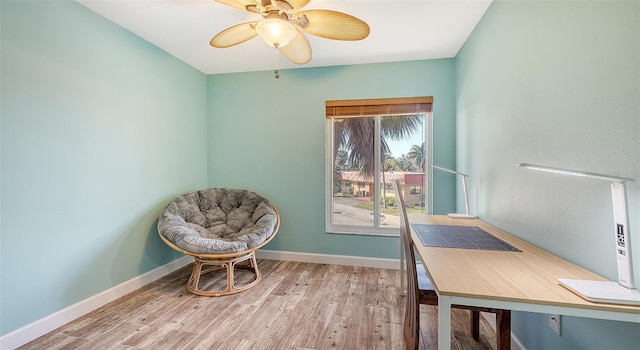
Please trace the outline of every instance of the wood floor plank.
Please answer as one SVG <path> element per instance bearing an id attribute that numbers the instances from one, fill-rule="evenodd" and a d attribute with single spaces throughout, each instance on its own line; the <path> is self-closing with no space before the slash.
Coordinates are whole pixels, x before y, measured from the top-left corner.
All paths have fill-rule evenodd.
<path id="1" fill-rule="evenodd" d="M 156 338 L 160 337 L 163 333 L 163 331 L 158 329 L 155 327 L 147 325 L 138 325 L 134 323 L 129 323 L 129 325 L 135 325 L 135 329 L 124 337 L 125 338 L 120 341 L 120 345 L 137 348 L 148 348 L 149 345 L 154 342 Z M 164 332 L 168 331 L 165 327 Z"/>
<path id="2" fill-rule="evenodd" d="M 304 310 L 300 310 L 305 314 L 299 332 L 293 335 L 291 342 L 292 345 L 300 347 L 318 349 L 324 338 L 327 331 L 327 324 L 335 311 L 335 304 L 320 299 L 316 299 Z"/>
<path id="3" fill-rule="evenodd" d="M 242 328 L 237 329 L 234 334 L 236 337 L 240 337 L 258 342 L 264 339 L 268 339 L 270 335 L 277 331 L 278 327 L 281 325 L 280 320 L 286 320 L 288 311 L 285 309 L 285 305 L 289 302 L 289 298 L 278 296 L 274 296 L 266 301 L 259 312 L 255 312 L 253 316 L 244 323 Z"/>
<path id="4" fill-rule="evenodd" d="M 136 325 L 125 322 L 123 322 L 103 333 L 94 336 L 80 346 L 75 349 L 80 350 L 105 349 L 112 349 L 120 345 L 120 342 L 134 332 L 138 327 Z"/>
<path id="5" fill-rule="evenodd" d="M 400 295 L 400 272 L 396 270 L 269 260 L 258 260 L 263 277 L 259 284 L 245 292 L 223 297 L 203 297 L 187 292 L 185 285 L 191 272 L 191 266 L 187 266 L 25 345 L 19 349 L 100 349 L 133 350 L 142 349 L 271 350 L 289 349 L 293 350 L 356 349 L 404 350 L 403 327 L 405 297 Z M 495 334 L 484 320 L 481 324 L 481 340 L 473 340 L 469 331 L 467 311 L 455 309 L 452 318 L 452 347 L 457 350 L 476 349 L 495 349 Z M 437 348 L 437 307 L 421 305 L 421 349 Z"/>
<path id="6" fill-rule="evenodd" d="M 61 333 L 52 334 L 50 337 L 42 338 L 37 339 L 30 343 L 28 349 L 48 349 L 52 350 L 67 349 L 75 349 L 81 346 L 89 340 L 70 336 L 67 334 L 61 332 Z"/>
<path id="7" fill-rule="evenodd" d="M 308 313 L 299 311 L 305 308 L 299 303 L 299 308 L 287 309 L 287 313 L 277 322 L 278 326 L 277 331 L 273 332 L 270 336 L 260 341 L 260 347 L 266 349 L 285 349 L 290 347 L 295 341 L 295 337 L 300 334 L 303 334 L 307 332 L 307 323 L 310 322 Z"/>
<path id="8" fill-rule="evenodd" d="M 202 305 L 197 311 L 193 313 L 176 325 L 176 329 L 181 331 L 193 333 L 199 333 L 204 328 L 213 323 L 224 322 L 225 315 L 236 310 L 233 303 L 229 303 L 220 298 L 210 298 L 211 302 Z"/>
<path id="9" fill-rule="evenodd" d="M 225 317 L 222 317 L 220 321 L 211 323 L 207 327 L 203 327 L 199 334 L 194 337 L 192 341 L 187 344 L 186 349 L 218 349 L 232 334 L 238 330 L 251 331 L 246 328 L 245 324 L 254 314 L 251 305 L 234 303 L 234 307 L 229 309 L 229 311 L 224 313 Z"/>
<path id="10" fill-rule="evenodd" d="M 176 330 L 171 330 L 159 338 L 156 338 L 156 341 L 151 344 L 147 349 L 162 349 L 173 350 L 180 349 L 184 348 L 189 341 L 194 338 L 195 334 L 193 333 Z"/>

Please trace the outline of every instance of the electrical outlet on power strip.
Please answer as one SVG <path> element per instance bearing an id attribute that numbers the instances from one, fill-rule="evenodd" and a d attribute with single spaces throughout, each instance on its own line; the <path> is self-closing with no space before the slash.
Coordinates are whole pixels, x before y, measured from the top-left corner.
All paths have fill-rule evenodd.
<path id="1" fill-rule="evenodd" d="M 559 314 L 549 314 L 549 327 L 553 329 L 555 333 L 557 333 L 560 337 L 561 333 L 560 322 L 561 322 Z"/>

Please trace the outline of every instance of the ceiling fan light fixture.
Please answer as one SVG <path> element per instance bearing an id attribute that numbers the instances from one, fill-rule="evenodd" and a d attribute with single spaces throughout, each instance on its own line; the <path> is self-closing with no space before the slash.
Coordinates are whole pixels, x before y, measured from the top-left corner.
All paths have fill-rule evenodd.
<path id="1" fill-rule="evenodd" d="M 256 26 L 255 30 L 263 39 L 266 43 L 276 48 L 284 47 L 292 41 L 297 35 L 297 29 L 290 23 L 281 19 L 273 18 L 268 18 L 259 22 Z"/>

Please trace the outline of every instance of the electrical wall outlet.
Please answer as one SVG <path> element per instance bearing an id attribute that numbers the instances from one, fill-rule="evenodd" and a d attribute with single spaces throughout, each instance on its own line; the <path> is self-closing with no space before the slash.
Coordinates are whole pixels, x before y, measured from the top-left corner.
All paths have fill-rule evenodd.
<path id="1" fill-rule="evenodd" d="M 555 333 L 557 333 L 560 337 L 561 333 L 560 322 L 561 322 L 559 314 L 549 314 L 549 327 L 553 329 Z"/>

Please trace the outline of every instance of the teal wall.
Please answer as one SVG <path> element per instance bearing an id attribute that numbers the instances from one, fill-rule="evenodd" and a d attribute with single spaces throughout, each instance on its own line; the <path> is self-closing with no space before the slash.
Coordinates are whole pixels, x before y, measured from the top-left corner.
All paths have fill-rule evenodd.
<path id="1" fill-rule="evenodd" d="M 427 96 L 434 96 L 433 131 L 434 160 L 445 166 L 454 166 L 455 142 L 455 67 L 453 59 L 436 60 L 289 70 L 281 71 L 281 79 L 275 79 L 272 71 L 209 76 L 209 185 L 213 187 L 232 187 L 249 188 L 265 195 L 279 208 L 282 220 L 280 231 L 276 237 L 265 249 L 302 252 L 388 258 L 399 258 L 399 243 L 397 237 L 381 237 L 329 234 L 325 233 L 325 100 Z M 434 212 L 444 213 L 454 208 L 455 179 L 435 176 Z"/>
<path id="2" fill-rule="evenodd" d="M 635 279 L 640 284 L 640 2 L 592 1 L 494 1 L 456 58 L 457 84 L 457 168 L 470 174 L 471 203 L 482 219 L 612 280 L 617 280 L 615 260 L 610 186 L 608 182 L 538 172 L 514 167 L 517 162 L 528 162 L 636 178 L 628 187 L 630 225 L 635 257 Z M 546 315 L 517 313 L 513 317 L 513 330 L 528 349 L 611 349 L 636 348 L 640 342 L 640 326 L 636 324 L 565 317 L 562 321 L 563 335 L 559 337 L 549 329 Z"/>
<path id="3" fill-rule="evenodd" d="M 160 241 L 155 228 L 157 216 L 163 205 L 178 194 L 206 186 L 206 88 L 206 76 L 159 49 L 75 2 L 69 1 L 3 1 L 1 5 L 1 236 L 1 331 L 3 335 L 180 257 Z"/>

